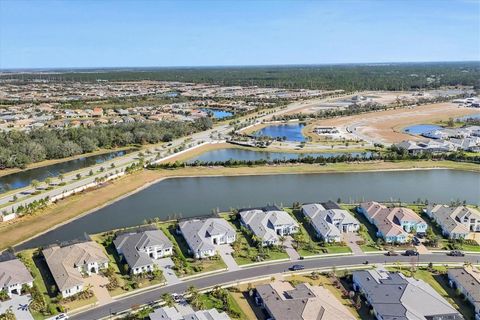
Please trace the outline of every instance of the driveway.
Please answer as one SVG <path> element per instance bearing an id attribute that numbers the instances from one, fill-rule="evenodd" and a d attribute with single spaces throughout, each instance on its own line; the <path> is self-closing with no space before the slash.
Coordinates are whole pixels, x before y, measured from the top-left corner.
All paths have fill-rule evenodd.
<path id="1" fill-rule="evenodd" d="M 283 244 L 284 248 L 290 259 L 291 260 L 299 260 L 300 258 L 300 254 L 294 249 L 292 244 L 293 240 L 294 239 L 290 236 L 286 236 Z"/>
<path id="2" fill-rule="evenodd" d="M 85 278 L 84 285 L 86 287 L 91 284 L 91 289 L 94 293 L 98 301 L 98 304 L 101 305 L 109 303 L 113 301 L 112 297 L 110 295 L 106 286 L 109 282 L 108 278 L 98 274 L 93 273 L 87 278 Z"/>
<path id="3" fill-rule="evenodd" d="M 227 266 L 228 270 L 231 271 L 240 269 L 238 265 L 231 254 L 232 254 L 233 250 L 231 246 L 229 244 L 226 244 L 222 245 L 216 246 L 221 257 Z"/>
<path id="4" fill-rule="evenodd" d="M 347 232 L 343 233 L 343 239 L 352 251 L 353 255 L 363 255 L 364 253 L 360 246 L 357 243 L 357 241 L 363 241 L 362 237 L 356 233 L 354 232 Z"/>
<path id="5" fill-rule="evenodd" d="M 171 258 L 167 257 L 168 258 L 156 259 L 152 259 L 154 263 L 158 266 L 160 270 L 162 270 L 163 274 L 168 285 L 178 283 L 182 281 L 177 277 L 177 276 L 172 268 L 173 268 L 174 264 Z"/>
<path id="6" fill-rule="evenodd" d="M 29 313 L 28 306 L 31 299 L 30 295 L 19 295 L 13 294 L 11 299 L 7 301 L 0 302 L 0 314 L 5 313 L 10 307 L 13 312 L 17 320 L 34 320 L 33 316 Z"/>

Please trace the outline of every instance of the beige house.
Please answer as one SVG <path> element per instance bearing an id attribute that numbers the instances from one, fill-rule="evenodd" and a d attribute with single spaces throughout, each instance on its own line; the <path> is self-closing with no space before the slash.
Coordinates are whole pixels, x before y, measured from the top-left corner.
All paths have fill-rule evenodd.
<path id="1" fill-rule="evenodd" d="M 356 319 L 344 305 L 326 288 L 319 286 L 312 286 L 307 283 L 302 283 L 294 287 L 288 281 L 274 281 L 273 283 L 262 285 L 256 287 L 255 299 L 257 304 L 265 308 L 271 319 L 278 320 L 290 320 L 294 319 L 301 320 L 336 320 L 340 319 L 345 320 L 351 320 Z"/>
<path id="2" fill-rule="evenodd" d="M 446 205 L 441 205 L 433 204 L 426 207 L 424 211 L 428 216 L 439 224 L 442 229 L 442 233 L 452 239 L 475 239 L 475 233 L 480 234 L 480 212 L 476 209 L 464 206 L 451 207 Z"/>
<path id="3" fill-rule="evenodd" d="M 42 252 L 59 291 L 60 291 L 63 297 L 68 297 L 76 294 L 82 291 L 84 287 L 84 276 L 88 276 L 93 273 L 98 273 L 99 271 L 108 267 L 108 258 L 99 244 L 93 241 L 78 243 L 62 247 L 56 245 L 43 250 Z"/>

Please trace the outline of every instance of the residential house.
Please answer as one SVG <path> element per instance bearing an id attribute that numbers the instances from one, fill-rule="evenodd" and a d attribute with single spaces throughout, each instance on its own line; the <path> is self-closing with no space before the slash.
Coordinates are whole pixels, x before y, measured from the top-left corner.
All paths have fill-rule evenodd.
<path id="1" fill-rule="evenodd" d="M 480 232 L 480 212 L 476 209 L 464 206 L 450 207 L 446 205 L 432 204 L 424 208 L 424 212 L 440 226 L 443 234 L 451 239 L 468 239 L 473 238 L 475 232 Z"/>
<path id="2" fill-rule="evenodd" d="M 155 311 L 149 314 L 149 319 L 152 320 L 230 320 L 230 317 L 224 312 L 220 312 L 216 309 L 212 308 L 213 309 L 193 311 L 190 306 L 184 306 L 178 309 L 175 307 L 170 307 L 166 306 L 161 308 L 153 310 Z"/>
<path id="3" fill-rule="evenodd" d="M 368 303 L 372 308 L 374 316 L 379 320 L 393 319 L 404 320 L 459 320 L 463 319 L 462 315 L 453 307 L 434 289 L 428 284 L 422 280 L 417 280 L 413 278 L 407 277 L 400 273 L 391 272 L 381 269 L 368 269 L 370 270 L 353 271 L 352 278 L 355 290 L 363 294 Z"/>
<path id="4" fill-rule="evenodd" d="M 377 227 L 377 236 L 381 237 L 388 243 L 404 243 L 408 241 L 409 237 L 409 233 L 420 234 L 424 234 L 428 226 L 424 220 L 412 210 L 408 208 L 398 207 L 389 208 L 376 202 L 366 202 L 360 204 L 357 208 L 358 212 L 363 214 L 369 221 L 371 223 Z"/>
<path id="5" fill-rule="evenodd" d="M 277 207 L 263 207 L 265 208 L 245 209 L 239 210 L 239 213 L 242 225 L 251 230 L 253 233 L 259 240 L 263 246 L 276 245 L 279 241 L 279 237 L 281 237 L 293 234 L 297 232 L 299 227 L 297 222 L 293 219 L 291 215 L 284 211 L 279 210 Z"/>
<path id="6" fill-rule="evenodd" d="M 173 244 L 165 235 L 161 230 L 154 229 L 152 230 L 139 230 L 136 232 L 129 232 L 117 235 L 114 244 L 118 254 L 124 258 L 130 269 L 130 273 L 137 274 L 144 272 L 153 271 L 155 263 L 153 259 L 159 259 L 173 254 Z"/>
<path id="7" fill-rule="evenodd" d="M 0 291 L 5 291 L 10 298 L 14 294 L 21 294 L 22 287 L 25 285 L 29 287 L 33 287 L 33 278 L 29 271 L 22 262 L 18 259 L 12 254 L 5 253 L 0 256 Z"/>
<path id="8" fill-rule="evenodd" d="M 99 107 L 95 107 L 92 111 L 92 117 L 102 117 L 104 113 L 103 109 Z"/>
<path id="9" fill-rule="evenodd" d="M 183 235 L 190 249 L 190 253 L 196 258 L 205 258 L 213 256 L 216 254 L 216 246 L 224 244 L 232 244 L 236 239 L 236 232 L 230 224 L 226 220 L 219 218 L 208 218 L 206 219 L 192 219 L 179 222 L 177 232 Z"/>
<path id="10" fill-rule="evenodd" d="M 269 319 L 278 320 L 309 320 L 313 319 L 318 320 L 335 320 L 339 319 L 346 320 L 351 320 L 356 319 L 351 313 L 329 290 L 322 286 L 313 286 L 307 283 L 301 283 L 294 288 L 288 281 L 276 281 L 269 284 L 256 286 L 255 297 L 256 303 L 264 308 L 269 315 Z"/>
<path id="11" fill-rule="evenodd" d="M 342 234 L 346 232 L 354 232 L 359 230 L 361 224 L 347 211 L 342 209 L 337 205 L 331 209 L 326 209 L 329 207 L 325 204 L 314 203 L 310 204 L 304 204 L 301 208 L 303 215 L 307 218 L 314 229 L 315 229 L 317 236 L 327 242 L 340 242 Z"/>
<path id="12" fill-rule="evenodd" d="M 449 280 L 450 285 L 460 291 L 470 302 L 474 306 L 475 314 L 475 320 L 480 320 L 480 271 L 478 268 L 469 266 L 471 267 L 454 268 L 450 268 L 447 272 Z"/>
<path id="13" fill-rule="evenodd" d="M 84 282 L 83 275 L 89 275 L 93 273 L 99 273 L 100 270 L 108 267 L 109 260 L 101 246 L 97 243 L 93 241 L 87 241 L 61 247 L 57 245 L 52 246 L 42 251 L 44 257 L 59 291 L 63 297 L 68 297 L 76 294 L 82 291 L 84 287 Z"/>

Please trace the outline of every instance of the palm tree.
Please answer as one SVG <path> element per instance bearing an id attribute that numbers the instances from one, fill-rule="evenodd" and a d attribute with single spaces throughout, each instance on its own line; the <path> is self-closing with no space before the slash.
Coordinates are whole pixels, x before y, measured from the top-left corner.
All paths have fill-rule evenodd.
<path id="1" fill-rule="evenodd" d="M 175 303 L 173 298 L 171 294 L 167 293 L 164 293 L 161 297 L 162 299 L 168 307 L 173 307 L 174 303 Z"/>
<path id="2" fill-rule="evenodd" d="M 62 183 L 64 179 L 64 175 L 63 174 L 59 174 L 58 178 Z"/>
<path id="3" fill-rule="evenodd" d="M 49 186 L 51 184 L 52 180 L 50 177 L 46 177 L 44 181 L 47 186 Z"/>
<path id="4" fill-rule="evenodd" d="M 35 190 L 39 187 L 40 183 L 38 180 L 35 179 L 31 181 L 31 185 Z"/>

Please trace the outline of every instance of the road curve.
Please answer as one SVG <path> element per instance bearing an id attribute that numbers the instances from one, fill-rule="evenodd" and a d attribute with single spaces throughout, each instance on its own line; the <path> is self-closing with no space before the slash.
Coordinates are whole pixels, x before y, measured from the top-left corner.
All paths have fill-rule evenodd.
<path id="1" fill-rule="evenodd" d="M 176 284 L 157 288 L 119 299 L 107 304 L 89 309 L 75 315 L 69 317 L 73 320 L 87 320 L 100 319 L 114 313 L 118 313 L 130 309 L 131 307 L 149 303 L 153 301 L 159 300 L 163 293 L 182 293 L 190 286 L 194 286 L 200 289 L 232 282 L 241 281 L 252 278 L 272 275 L 288 271 L 288 268 L 296 262 L 290 261 L 285 262 L 246 268 L 236 271 L 229 271 L 189 280 Z M 470 255 L 463 257 L 451 257 L 444 254 L 426 254 L 419 257 L 410 257 L 400 256 L 390 257 L 379 254 L 373 254 L 366 256 L 349 256 L 318 258 L 299 261 L 306 269 L 323 268 L 334 266 L 339 267 L 358 265 L 362 265 L 367 259 L 370 264 L 378 264 L 399 262 L 410 263 L 413 261 L 423 263 L 439 263 L 444 264 L 469 262 L 477 264 L 480 262 L 480 254 Z"/>

